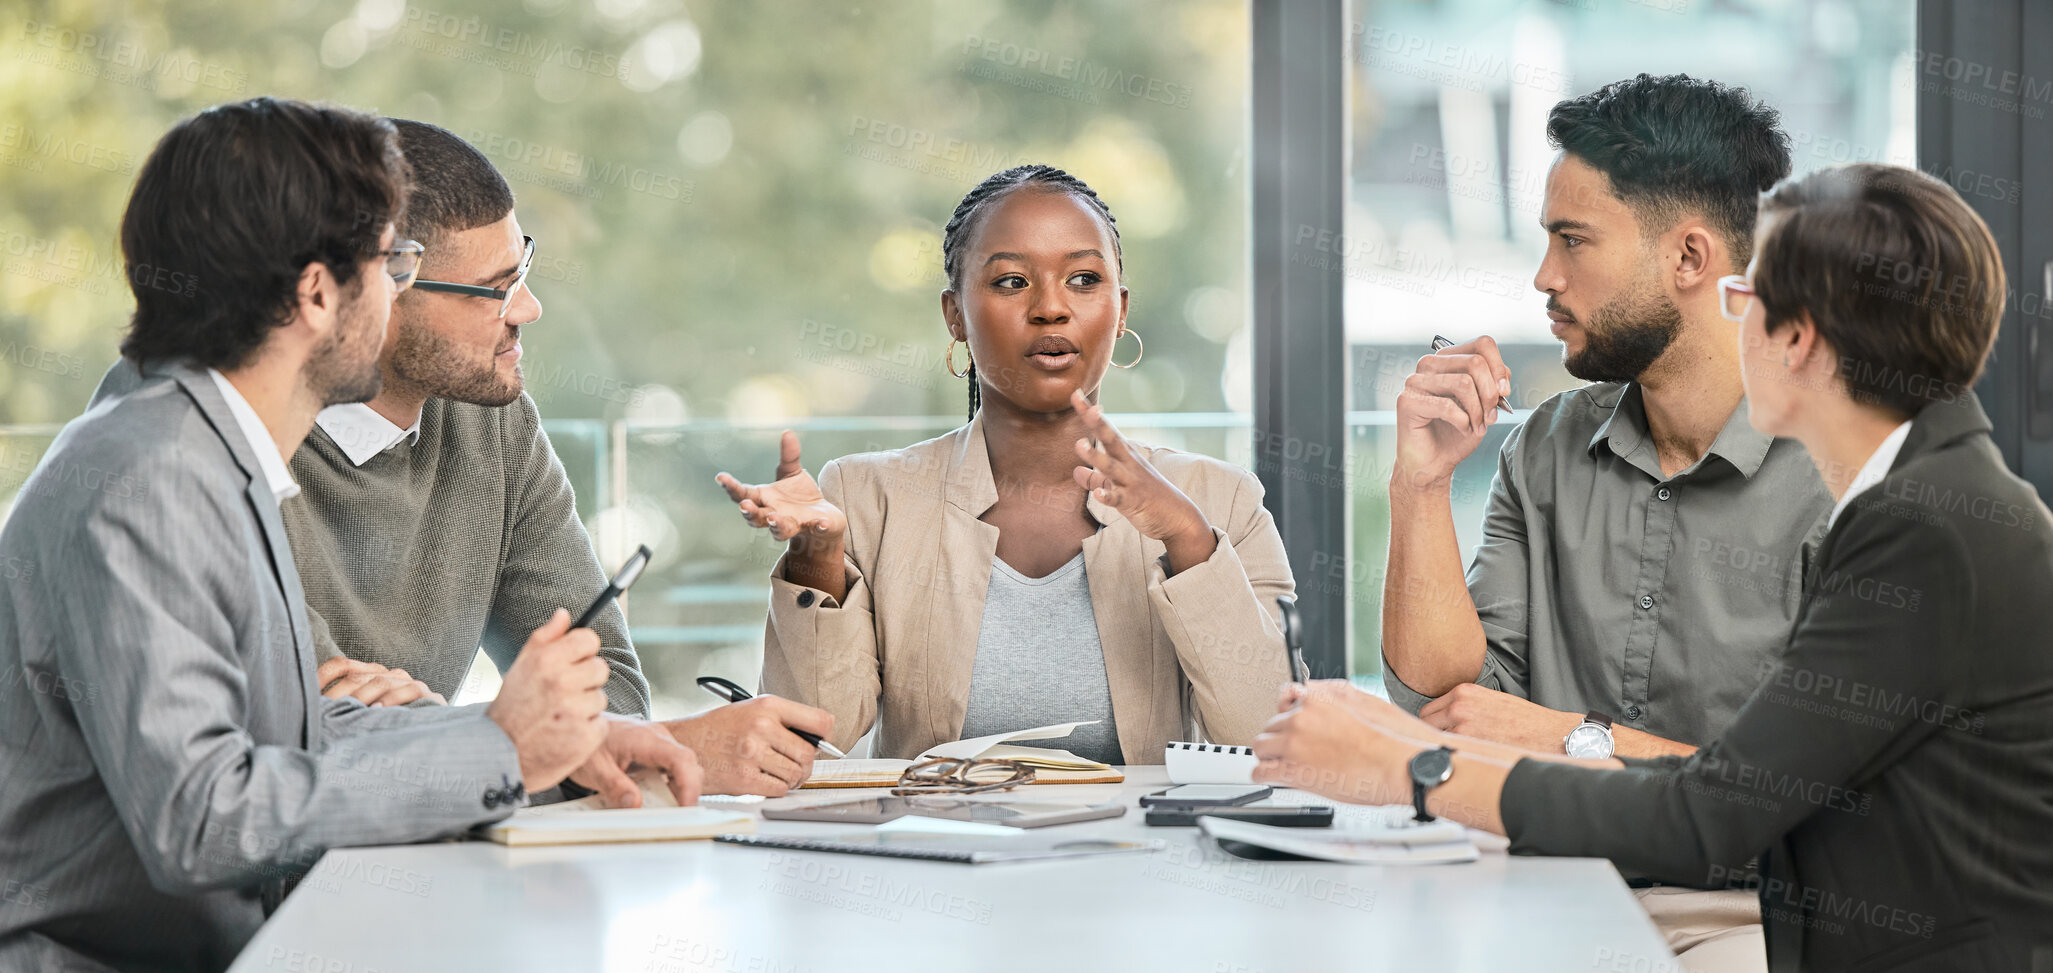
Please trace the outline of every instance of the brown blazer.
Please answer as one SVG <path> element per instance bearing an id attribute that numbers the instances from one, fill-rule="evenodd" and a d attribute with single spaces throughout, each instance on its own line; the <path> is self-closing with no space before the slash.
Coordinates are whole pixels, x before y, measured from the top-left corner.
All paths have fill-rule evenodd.
<path id="1" fill-rule="evenodd" d="M 818 591 L 785 580 L 783 559 L 773 568 L 762 690 L 826 709 L 837 717 L 833 742 L 847 749 L 882 717 L 873 748 L 874 756 L 911 758 L 934 745 L 960 739 L 998 528 L 978 518 L 998 501 L 980 418 L 940 437 L 901 449 L 841 457 L 821 470 L 821 490 L 847 514 L 847 597 L 838 603 Z M 1295 592 L 1283 544 L 1262 502 L 1263 490 L 1253 474 L 1212 458 L 1133 443 L 1133 447 L 1203 510 L 1220 542 L 1208 561 L 1166 578 L 1163 543 L 1142 535 L 1116 511 L 1089 497 L 1086 509 L 1103 527 L 1082 544 L 1123 757 L 1131 764 L 1160 764 L 1165 743 L 1178 739 L 1247 745 L 1269 717 L 1290 674 L 1274 598 Z"/>

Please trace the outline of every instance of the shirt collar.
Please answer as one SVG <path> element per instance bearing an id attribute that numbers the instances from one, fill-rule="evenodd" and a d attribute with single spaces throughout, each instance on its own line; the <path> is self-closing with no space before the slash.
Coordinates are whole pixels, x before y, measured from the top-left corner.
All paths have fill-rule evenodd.
<path id="1" fill-rule="evenodd" d="M 1861 493 L 1880 483 L 1888 474 L 1911 429 L 1912 421 L 1906 420 L 1892 431 L 1881 443 L 1856 474 L 1852 482 L 1832 509 L 1827 521 L 1828 528 L 1848 505 Z"/>
<path id="2" fill-rule="evenodd" d="M 404 440 L 410 445 L 418 441 L 422 422 L 418 415 L 410 427 L 402 429 L 364 403 L 348 403 L 325 407 L 317 416 L 316 423 L 337 445 L 354 466 L 360 466 Z"/>
<path id="3" fill-rule="evenodd" d="M 1622 388 L 1610 415 L 1596 429 L 1587 445 L 1592 455 L 1600 444 L 1607 444 L 1615 455 L 1626 459 L 1643 445 L 1652 447 L 1640 386 L 1636 383 L 1627 383 Z M 1774 439 L 1751 426 L 1748 402 L 1742 397 L 1706 453 L 1723 458 L 1746 478 L 1751 479 L 1760 468 Z M 1660 466 L 1657 460 L 1652 465 L 1657 472 Z"/>
<path id="4" fill-rule="evenodd" d="M 208 373 L 220 391 L 239 429 L 255 454 L 262 474 L 275 499 L 281 502 L 297 495 L 301 492 L 268 429 L 254 409 L 233 385 L 217 370 L 209 368 Z"/>

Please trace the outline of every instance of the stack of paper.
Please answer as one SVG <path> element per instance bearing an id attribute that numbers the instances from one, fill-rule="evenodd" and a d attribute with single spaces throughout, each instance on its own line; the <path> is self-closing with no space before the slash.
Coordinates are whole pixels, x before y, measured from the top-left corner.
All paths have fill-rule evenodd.
<path id="1" fill-rule="evenodd" d="M 986 736 L 937 745 L 913 761 L 895 758 L 819 760 L 803 788 L 874 787 L 897 785 L 903 772 L 915 763 L 938 758 L 977 759 L 1017 759 L 1036 769 L 1034 784 L 1077 783 L 1121 783 L 1125 776 L 1108 764 L 1088 760 L 1063 750 L 1015 746 L 1010 741 L 1050 739 L 1066 736 L 1091 721 L 1055 725 Z"/>

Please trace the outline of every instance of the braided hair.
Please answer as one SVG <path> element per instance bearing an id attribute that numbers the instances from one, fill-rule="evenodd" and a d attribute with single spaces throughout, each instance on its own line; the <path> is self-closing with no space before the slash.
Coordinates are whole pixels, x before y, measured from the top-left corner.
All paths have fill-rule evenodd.
<path id="1" fill-rule="evenodd" d="M 1116 267 L 1123 271 L 1123 259 L 1116 220 L 1103 200 L 1082 180 L 1060 169 L 1044 165 L 1020 165 L 989 176 L 966 194 L 955 209 L 944 230 L 942 248 L 944 270 L 950 288 L 960 290 L 961 250 L 991 203 L 1021 188 L 1034 187 L 1041 191 L 1066 193 L 1086 201 L 1103 220 L 1112 238 Z M 967 370 L 968 394 L 968 416 L 972 421 L 980 405 L 979 385 L 973 359 Z"/>

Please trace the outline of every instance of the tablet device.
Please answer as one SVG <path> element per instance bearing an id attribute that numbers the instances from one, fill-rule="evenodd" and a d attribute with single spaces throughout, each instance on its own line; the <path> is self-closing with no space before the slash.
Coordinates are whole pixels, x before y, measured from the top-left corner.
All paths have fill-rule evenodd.
<path id="1" fill-rule="evenodd" d="M 1244 805 L 1273 795 L 1273 787 L 1249 784 L 1189 784 L 1172 787 L 1160 792 L 1144 795 L 1139 800 L 1141 807 L 1222 807 Z"/>
<path id="2" fill-rule="evenodd" d="M 765 819 L 860 824 L 881 824 L 909 814 L 1022 828 L 1030 828 L 1123 816 L 1126 806 L 1116 803 L 1089 805 L 989 801 L 933 796 L 903 797 L 881 796 L 792 808 L 764 808 L 761 813 Z"/>

